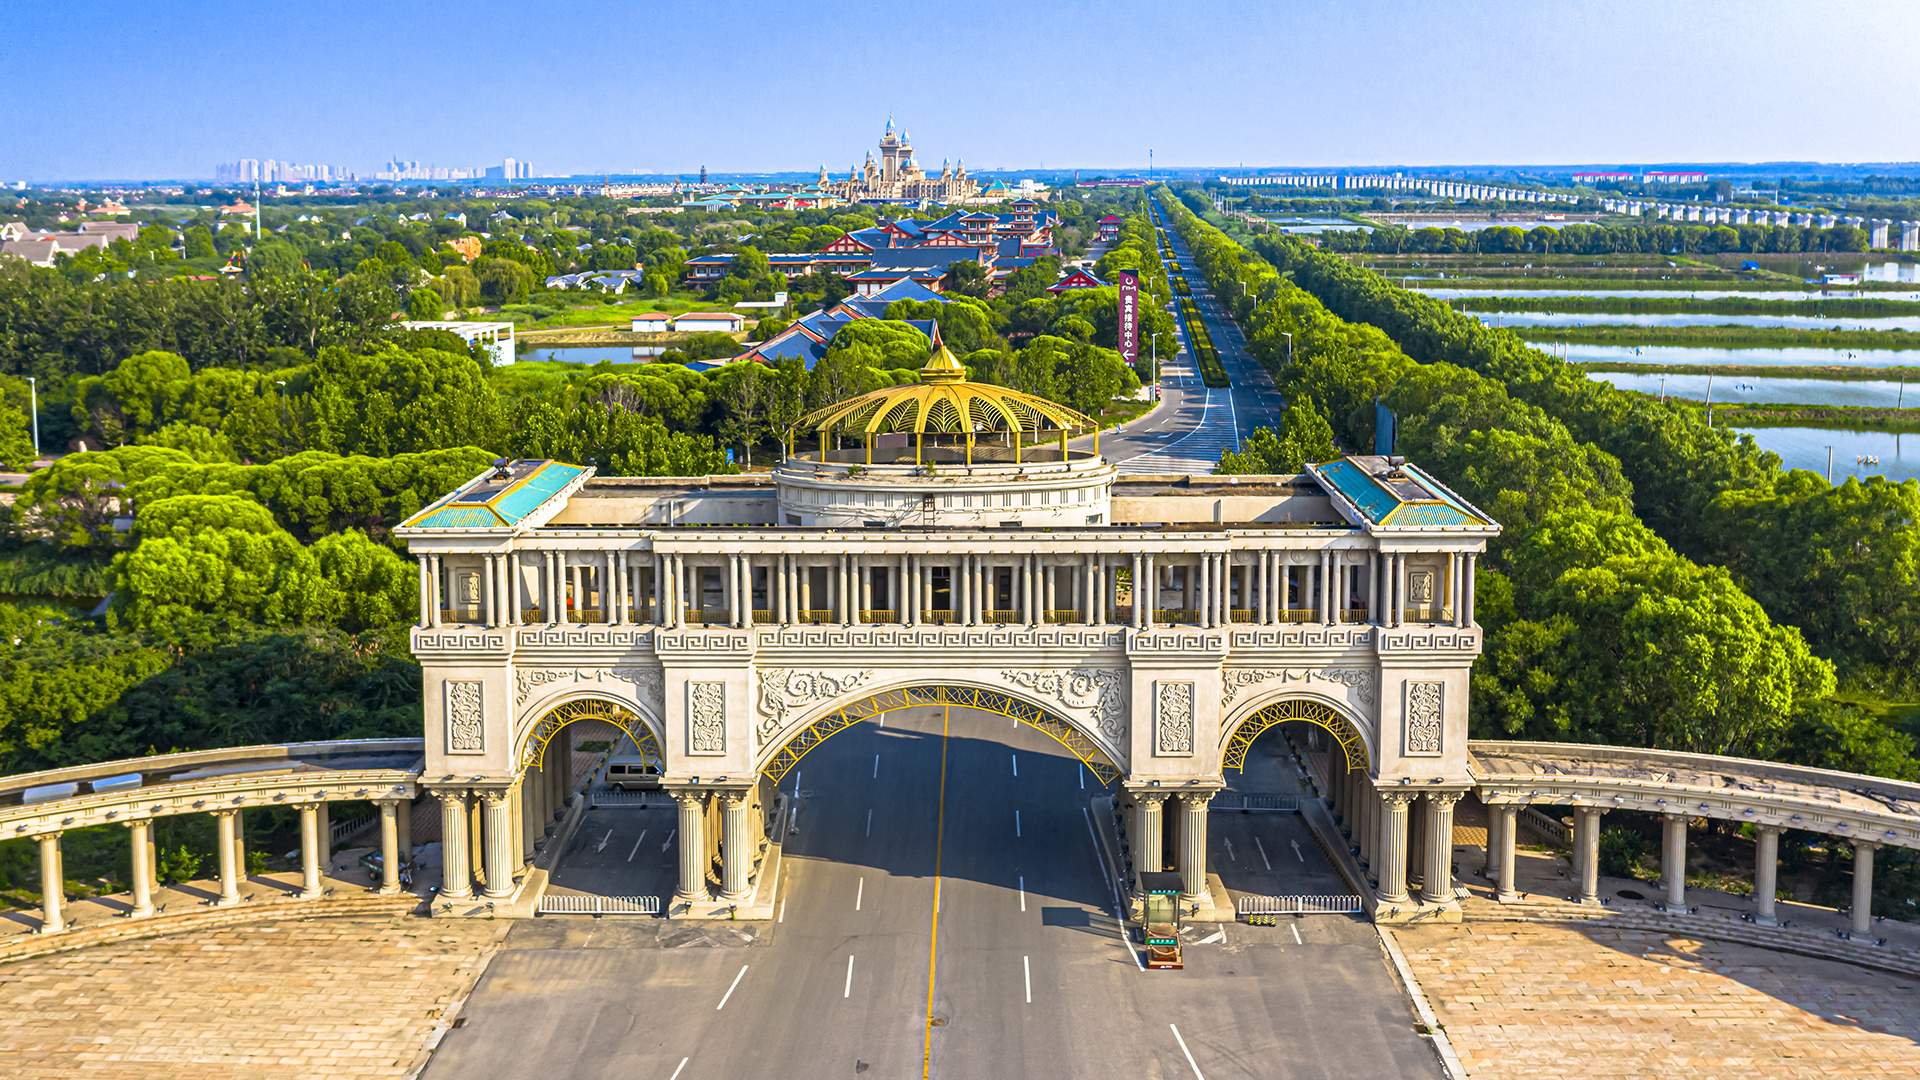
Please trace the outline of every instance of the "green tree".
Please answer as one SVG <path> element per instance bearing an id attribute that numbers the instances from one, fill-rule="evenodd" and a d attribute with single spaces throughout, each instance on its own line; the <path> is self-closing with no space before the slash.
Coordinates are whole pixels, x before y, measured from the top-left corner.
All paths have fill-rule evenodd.
<path id="1" fill-rule="evenodd" d="M 1338 456 L 1333 431 L 1311 396 L 1293 397 L 1283 417 L 1279 433 L 1264 427 L 1254 430 L 1242 451 L 1223 451 L 1220 464 L 1215 471 L 1224 474 L 1287 475 L 1301 473 L 1306 464 L 1326 462 Z"/>
<path id="2" fill-rule="evenodd" d="M 418 288 L 409 293 L 407 305 L 409 319 L 417 321 L 433 321 L 441 319 L 444 314 L 445 301 L 440 292 L 432 288 Z"/>

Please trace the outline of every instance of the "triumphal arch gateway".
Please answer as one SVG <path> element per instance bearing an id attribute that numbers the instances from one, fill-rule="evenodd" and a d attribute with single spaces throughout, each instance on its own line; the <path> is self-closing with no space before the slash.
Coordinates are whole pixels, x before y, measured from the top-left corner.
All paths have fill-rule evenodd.
<path id="1" fill-rule="evenodd" d="M 1428 843 L 1448 842 L 1453 804 L 1468 787 L 1468 673 L 1482 646 L 1474 615 L 1474 561 L 1499 526 L 1418 466 L 1390 457 L 1343 457 L 1286 477 L 1122 476 L 1098 451 L 1066 440 L 1087 418 L 1040 399 L 974 382 L 943 348 L 914 385 L 875 391 L 807 418 L 821 449 L 790 454 L 768 475 L 620 479 L 554 460 L 505 461 L 409 519 L 399 530 L 418 560 L 422 611 L 411 643 L 425 670 L 425 785 L 442 803 L 444 845 L 446 900 L 509 896 L 555 817 L 571 720 L 610 719 L 661 763 L 663 788 L 678 802 L 679 903 L 698 915 L 750 895 L 777 782 L 811 747 L 844 727 L 887 710 L 942 701 L 1009 714 L 1052 735 L 1130 802 L 1135 869 L 1156 871 L 1174 850 L 1184 890 L 1197 902 L 1205 895 L 1207 804 L 1261 730 L 1289 720 L 1323 727 L 1343 752 L 1342 797 L 1378 880 L 1378 903 L 1406 911 L 1409 819 L 1421 814 Z M 1429 873 L 1423 900 L 1448 905 L 1453 894 Z M 1450 849 L 1424 860 L 1445 867 Z"/>

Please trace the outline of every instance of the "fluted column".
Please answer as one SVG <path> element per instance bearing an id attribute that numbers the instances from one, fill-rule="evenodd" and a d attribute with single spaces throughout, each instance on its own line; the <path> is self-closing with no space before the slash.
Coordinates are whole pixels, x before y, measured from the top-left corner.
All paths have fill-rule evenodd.
<path id="1" fill-rule="evenodd" d="M 1458 792 L 1431 792 L 1426 795 L 1427 808 L 1426 851 L 1423 870 L 1423 898 L 1428 904 L 1454 903 L 1452 868 L 1452 842 L 1454 807 L 1462 794 Z"/>
<path id="2" fill-rule="evenodd" d="M 1580 826 L 1579 842 L 1581 846 L 1579 903 L 1588 906 L 1599 906 L 1598 881 L 1599 874 L 1598 855 L 1601 816 L 1606 811 L 1600 807 L 1576 807 L 1576 819 Z"/>
<path id="3" fill-rule="evenodd" d="M 1411 900 L 1406 884 L 1406 863 L 1408 832 L 1408 808 L 1416 796 L 1410 792 L 1391 790 L 1381 793 L 1382 808 L 1378 859 L 1378 899 L 1381 903 L 1402 904 Z"/>
<path id="4" fill-rule="evenodd" d="M 1880 844 L 1872 841 L 1856 840 L 1854 844 L 1855 852 L 1854 876 L 1852 894 L 1852 933 L 1863 935 L 1869 934 L 1871 930 L 1872 885 L 1874 869 L 1874 853 Z"/>
<path id="5" fill-rule="evenodd" d="M 42 917 L 41 934 L 61 933 L 68 927 L 63 916 L 64 886 L 63 870 L 60 842 L 61 832 L 40 834 L 40 854 Z"/>
<path id="6" fill-rule="evenodd" d="M 463 791 L 439 791 L 434 794 L 441 800 L 442 814 L 442 850 L 443 868 L 441 897 L 450 900 L 467 900 L 473 898 L 471 865 L 469 855 L 467 799 Z"/>
<path id="7" fill-rule="evenodd" d="M 400 865 L 403 860 L 398 824 L 398 800 L 380 800 L 378 804 L 380 818 L 382 857 L 382 877 L 379 893 L 385 895 L 393 895 L 401 892 L 399 880 Z"/>
<path id="8" fill-rule="evenodd" d="M 440 555 L 430 555 L 429 583 L 430 625 L 437 628 L 442 625 L 441 611 L 443 607 L 442 596 L 442 567 Z"/>
<path id="9" fill-rule="evenodd" d="M 1666 813 L 1663 817 L 1662 876 L 1666 892 L 1666 901 L 1671 909 L 1685 908 L 1686 900 L 1686 865 L 1687 815 L 1679 813 Z"/>
<path id="10" fill-rule="evenodd" d="M 150 916 L 154 913 L 152 898 L 153 868 L 150 849 L 152 826 L 151 819 L 137 819 L 128 822 L 132 882 L 131 889 L 133 904 L 129 916 L 135 918 Z"/>
<path id="11" fill-rule="evenodd" d="M 238 891 L 239 872 L 235 840 L 237 809 L 220 809 L 212 812 L 216 820 L 221 894 L 214 906 L 232 906 L 241 903 Z"/>
<path id="12" fill-rule="evenodd" d="M 726 791 L 720 795 L 722 805 L 722 898 L 734 902 L 746 899 L 751 895 L 749 880 L 755 847 L 749 820 L 748 791 Z"/>
<path id="13" fill-rule="evenodd" d="M 299 899 L 318 899 L 322 894 L 320 860 L 320 849 L 318 804 L 308 803 L 298 807 L 301 832 L 301 850 L 302 887 Z"/>
<path id="14" fill-rule="evenodd" d="M 692 789 L 680 789 L 672 793 L 678 807 L 678 886 L 674 897 L 676 901 L 691 903 L 710 901 L 706 877 L 707 857 L 704 835 L 705 793 Z"/>
<path id="15" fill-rule="evenodd" d="M 1462 626 L 1474 626 L 1476 617 L 1475 592 L 1475 572 L 1477 555 L 1469 552 L 1465 557 L 1465 568 L 1463 578 L 1464 599 L 1463 606 L 1465 614 Z"/>
<path id="16" fill-rule="evenodd" d="M 1520 807 L 1514 804 L 1503 804 L 1496 807 L 1500 822 L 1500 848 L 1496 900 L 1503 903 L 1515 902 L 1520 898 L 1516 888 L 1517 869 L 1516 864 L 1516 834 L 1518 815 Z"/>
<path id="17" fill-rule="evenodd" d="M 1196 622 L 1203 628 L 1213 627 L 1212 585 L 1214 558 L 1213 554 L 1202 554 L 1198 563 L 1193 568 L 1193 577 L 1197 579 L 1197 595 L 1192 602 L 1195 612 Z"/>
<path id="18" fill-rule="evenodd" d="M 427 628 L 433 625 L 432 607 L 433 603 L 431 569 L 429 557 L 425 555 L 418 556 L 419 624 L 420 628 Z"/>
<path id="19" fill-rule="evenodd" d="M 1156 609 L 1159 598 L 1159 584 L 1157 576 L 1156 557 L 1153 553 L 1146 553 L 1144 557 L 1145 563 L 1144 573 L 1145 597 L 1142 627 L 1146 629 L 1153 629 L 1156 624 Z"/>
<path id="20" fill-rule="evenodd" d="M 1207 832 L 1209 803 L 1215 792 L 1188 790 L 1182 792 L 1180 800 L 1181 838 L 1179 857 L 1183 902 L 1211 906 L 1207 877 Z"/>
<path id="21" fill-rule="evenodd" d="M 513 868 L 512 805 L 509 791 L 501 789 L 487 789 L 482 795 L 485 817 L 485 862 L 486 882 L 485 895 L 490 898 L 503 898 L 513 892 Z"/>
<path id="22" fill-rule="evenodd" d="M 1480 875 L 1487 880 L 1497 880 L 1501 858 L 1499 831 L 1501 825 L 1499 807 L 1492 805 L 1483 805 L 1487 821 L 1487 837 L 1484 849 L 1485 857 Z"/>
<path id="23" fill-rule="evenodd" d="M 1133 843 L 1134 866 L 1136 874 L 1160 872 L 1163 865 L 1162 826 L 1162 811 L 1165 795 L 1158 792 L 1140 792 L 1135 794 L 1135 821 Z M 1143 893 L 1144 889 L 1136 876 L 1136 889 Z"/>
<path id="24" fill-rule="evenodd" d="M 1778 844 L 1783 827 L 1763 824 L 1758 826 L 1755 880 L 1756 923 L 1765 926 L 1777 925 L 1775 910 L 1778 867 Z"/>

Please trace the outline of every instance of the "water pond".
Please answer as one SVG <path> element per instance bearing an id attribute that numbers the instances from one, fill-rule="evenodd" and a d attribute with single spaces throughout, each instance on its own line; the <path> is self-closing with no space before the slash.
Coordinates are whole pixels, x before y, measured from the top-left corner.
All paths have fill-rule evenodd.
<path id="1" fill-rule="evenodd" d="M 1805 347 L 1744 349 L 1699 346 L 1625 346 L 1570 343 L 1557 347 L 1565 358 L 1574 362 L 1608 361 L 1647 364 L 1708 365 L 1773 365 L 1871 367 L 1920 366 L 1920 350 L 1870 349 L 1852 350 Z"/>
<path id="2" fill-rule="evenodd" d="M 1494 326 L 1532 326 L 1565 328 L 1584 326 L 1631 326 L 1654 327 L 1721 326 L 1780 327 L 1826 330 L 1920 330 L 1920 316 L 1902 316 L 1879 318 L 1826 318 L 1807 316 L 1733 315 L 1709 314 L 1598 314 L 1592 313 L 1510 312 L 1480 314 L 1481 321 Z"/>
<path id="3" fill-rule="evenodd" d="M 619 347 L 561 347 L 525 349 L 517 354 L 516 359 L 522 361 L 553 361 L 586 364 L 596 364 L 604 362 L 621 363 L 645 363 L 663 354 L 665 350 L 663 346 Z"/>
<path id="4" fill-rule="evenodd" d="M 1829 467 L 1829 446 L 1831 450 L 1832 479 L 1837 483 L 1848 475 L 1860 477 L 1880 475 L 1897 482 L 1920 477 L 1920 434 L 1893 434 L 1881 432 L 1863 432 L 1818 428 L 1758 428 L 1738 430 L 1753 437 L 1759 446 L 1781 456 L 1785 467 L 1803 469 L 1826 475 Z M 1877 464 L 1862 462 L 1861 458 L 1876 458 Z"/>
<path id="5" fill-rule="evenodd" d="M 1713 402 L 1835 405 L 1891 408 L 1904 406 L 1909 401 L 1920 407 L 1920 383 L 1904 385 L 1897 381 L 1859 382 L 1790 378 L 1644 374 L 1612 372 L 1589 372 L 1589 377 L 1642 393 L 1695 400 L 1706 400 L 1710 378 Z"/>

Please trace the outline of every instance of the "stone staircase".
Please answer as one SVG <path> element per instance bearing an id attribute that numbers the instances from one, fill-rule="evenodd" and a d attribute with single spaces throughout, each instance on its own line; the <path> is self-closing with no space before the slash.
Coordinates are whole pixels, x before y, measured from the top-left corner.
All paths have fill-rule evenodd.
<path id="1" fill-rule="evenodd" d="M 352 916 L 391 917 L 424 913 L 424 901 L 412 895 L 383 896 L 373 892 L 355 895 L 327 896 L 317 900 L 281 899 L 247 903 L 233 907 L 194 907 L 139 919 L 121 918 L 80 926 L 61 933 L 46 935 L 35 933 L 15 935 L 0 942 L 0 963 L 109 943 L 205 929 L 246 922 Z"/>

